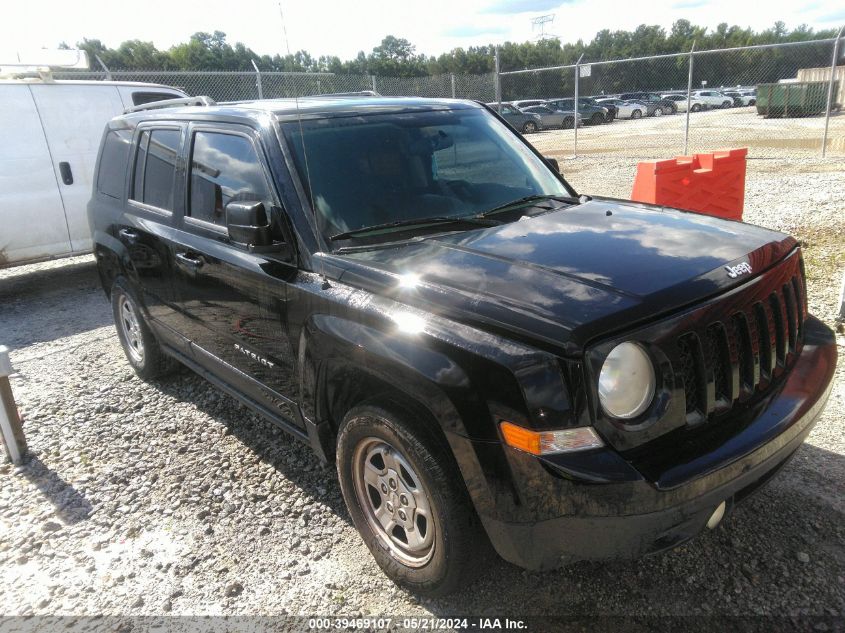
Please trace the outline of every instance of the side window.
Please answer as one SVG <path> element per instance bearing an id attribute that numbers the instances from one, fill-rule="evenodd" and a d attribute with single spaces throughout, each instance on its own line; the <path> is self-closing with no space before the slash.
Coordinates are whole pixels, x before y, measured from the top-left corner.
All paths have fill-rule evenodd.
<path id="1" fill-rule="evenodd" d="M 133 105 L 137 106 L 153 102 L 170 99 L 181 98 L 182 95 L 172 93 L 160 92 L 133 92 L 132 97 Z"/>
<path id="2" fill-rule="evenodd" d="M 124 186 L 131 144 L 131 132 L 127 130 L 111 130 L 106 136 L 101 155 L 97 177 L 97 191 L 112 198 L 122 199 L 124 192 Z"/>
<path id="3" fill-rule="evenodd" d="M 272 197 L 254 146 L 248 138 L 239 135 L 215 132 L 197 131 L 193 136 L 188 213 L 190 217 L 223 226 L 226 226 L 225 207 L 230 201 L 247 200 L 263 201 L 267 208 L 273 204 Z"/>
<path id="4" fill-rule="evenodd" d="M 179 151 L 181 131 L 173 129 L 154 129 L 144 131 L 140 134 L 134 169 L 132 197 L 136 201 L 172 212 L 174 205 L 174 196 L 176 165 Z"/>

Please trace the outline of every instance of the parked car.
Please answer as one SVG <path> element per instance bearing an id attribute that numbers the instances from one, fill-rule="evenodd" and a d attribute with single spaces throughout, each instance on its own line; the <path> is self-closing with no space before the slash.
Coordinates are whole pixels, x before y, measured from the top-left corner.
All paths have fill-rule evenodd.
<path id="1" fill-rule="evenodd" d="M 673 114 L 677 112 L 677 107 L 675 102 L 670 100 L 664 99 L 658 94 L 647 92 L 634 92 L 630 93 L 624 93 L 618 96 L 621 100 L 638 101 L 644 103 L 653 105 L 648 116 L 660 116 L 664 114 Z"/>
<path id="2" fill-rule="evenodd" d="M 3 167 L 0 179 L 0 268 L 54 258 L 91 253 L 91 239 L 85 211 L 91 191 L 96 155 L 103 128 L 110 119 L 130 106 L 151 101 L 186 96 L 182 91 L 164 85 L 134 82 L 27 80 L 0 80 L 0 139 L 0 163 Z"/>
<path id="3" fill-rule="evenodd" d="M 626 101 L 616 98 L 601 98 L 596 100 L 597 104 L 603 107 L 608 107 L 612 105 L 616 110 L 616 118 L 638 119 L 647 114 L 648 109 L 642 102 Z"/>
<path id="4" fill-rule="evenodd" d="M 579 99 L 579 104 L 578 108 L 579 116 L 586 122 L 596 125 L 608 122 L 608 109 L 604 107 L 588 103 Z M 574 112 L 575 108 L 575 103 L 574 98 L 557 98 L 547 100 L 545 105 L 559 111 L 568 112 Z"/>
<path id="5" fill-rule="evenodd" d="M 523 112 L 509 103 L 502 103 L 500 106 L 496 103 L 490 103 L 489 106 L 497 110 L 504 119 L 517 130 L 523 133 L 533 133 L 543 129 L 542 117 L 539 114 Z"/>
<path id="6" fill-rule="evenodd" d="M 575 117 L 575 113 L 555 110 L 545 105 L 535 105 L 522 108 L 523 112 L 531 114 L 538 114 L 541 118 L 543 129 L 557 128 L 568 129 L 574 128 Z M 579 116 L 580 121 L 578 125 L 583 125 L 584 121 L 583 116 Z"/>
<path id="7" fill-rule="evenodd" d="M 179 361 L 310 447 L 336 470 L 349 515 L 377 563 L 394 582 L 422 595 L 441 595 L 466 584 L 480 570 L 487 540 L 508 561 L 538 571 L 578 559 L 635 557 L 674 547 L 718 523 L 787 462 L 815 424 L 832 387 L 838 347 L 832 330 L 808 313 L 801 248 L 796 239 L 775 231 L 664 207 L 579 195 L 527 141 L 487 109 L 471 101 L 344 96 L 141 109 L 111 120 L 103 136 L 88 210 L 98 270 L 129 365 L 144 379 L 160 378 Z"/>
<path id="8" fill-rule="evenodd" d="M 757 92 L 756 89 L 748 89 L 744 90 L 739 90 L 738 93 L 744 97 L 749 97 L 747 105 L 752 105 L 750 106 L 756 105 Z"/>
<path id="9" fill-rule="evenodd" d="M 678 112 L 687 112 L 687 107 L 688 99 L 686 94 L 663 94 L 662 98 L 669 100 L 675 103 L 676 108 Z M 692 95 L 690 95 L 689 102 L 690 112 L 697 112 L 706 108 L 706 103 Z"/>
<path id="10" fill-rule="evenodd" d="M 602 107 L 607 109 L 606 122 L 612 122 L 617 116 L 617 110 L 615 105 L 611 103 L 602 104 L 598 103 L 598 98 L 594 97 L 579 97 L 579 110 L 582 109 L 586 106 Z"/>
<path id="11" fill-rule="evenodd" d="M 733 105 L 736 107 L 748 106 L 755 105 L 756 101 L 756 95 L 752 95 L 735 91 L 727 91 L 722 94 L 730 97 L 733 101 Z"/>
<path id="12" fill-rule="evenodd" d="M 708 108 L 728 108 L 733 106 L 733 99 L 725 95 L 718 91 L 710 90 L 701 90 L 693 93 L 693 96 L 697 99 L 705 103 Z"/>

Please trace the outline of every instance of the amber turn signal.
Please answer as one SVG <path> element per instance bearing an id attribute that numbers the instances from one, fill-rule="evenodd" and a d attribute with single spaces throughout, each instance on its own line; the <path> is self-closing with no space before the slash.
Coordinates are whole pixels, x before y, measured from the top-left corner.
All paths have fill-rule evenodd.
<path id="1" fill-rule="evenodd" d="M 501 421 L 500 426 L 505 443 L 512 447 L 534 455 L 542 455 L 587 450 L 600 447 L 605 445 L 592 427 L 583 427 L 554 431 L 533 431 L 506 421 Z"/>

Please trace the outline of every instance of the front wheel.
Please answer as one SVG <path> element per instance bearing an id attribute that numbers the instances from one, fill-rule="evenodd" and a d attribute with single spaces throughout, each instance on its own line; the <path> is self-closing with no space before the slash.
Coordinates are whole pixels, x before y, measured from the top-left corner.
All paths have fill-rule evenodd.
<path id="1" fill-rule="evenodd" d="M 724 109 L 732 107 L 732 102 L 730 101 L 724 101 L 722 104 L 722 108 Z"/>
<path id="2" fill-rule="evenodd" d="M 756 105 L 756 101 L 755 99 L 751 99 L 748 105 L 750 106 L 754 106 Z"/>
<path id="3" fill-rule="evenodd" d="M 537 131 L 538 127 L 536 123 L 532 121 L 528 121 L 524 123 L 522 129 L 523 133 L 533 133 Z"/>
<path id="4" fill-rule="evenodd" d="M 590 120 L 591 124 L 595 125 L 599 125 L 603 123 L 605 120 L 604 116 L 600 113 L 594 113 L 591 118 Z"/>
<path id="5" fill-rule="evenodd" d="M 343 497 L 355 525 L 379 566 L 396 583 L 418 594 L 435 597 L 449 593 L 459 586 L 476 554 L 480 539 L 475 515 L 448 445 L 430 426 L 430 422 L 400 408 L 363 405 L 350 411 L 342 422 L 337 445 L 337 468 Z"/>
<path id="6" fill-rule="evenodd" d="M 699 104 L 693 104 L 691 107 L 691 112 L 699 112 L 701 109 L 701 105 Z"/>
<path id="7" fill-rule="evenodd" d="M 654 110 L 653 116 L 658 117 L 663 115 L 663 111 L 662 108 L 658 107 Z"/>

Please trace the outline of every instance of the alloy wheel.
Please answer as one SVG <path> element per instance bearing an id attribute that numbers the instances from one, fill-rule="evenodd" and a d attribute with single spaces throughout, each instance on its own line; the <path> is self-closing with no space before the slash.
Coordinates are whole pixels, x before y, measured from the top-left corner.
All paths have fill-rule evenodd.
<path id="1" fill-rule="evenodd" d="M 138 363 L 143 363 L 144 357 L 144 348 L 143 337 L 135 305 L 127 295 L 122 294 L 119 301 L 120 326 L 124 335 L 128 352 L 134 361 Z"/>
<path id="2" fill-rule="evenodd" d="M 379 438 L 369 437 L 358 443 L 353 458 L 353 479 L 356 496 L 369 526 L 396 559 L 410 567 L 424 566 L 433 556 L 436 529 L 429 495 L 424 485 L 407 458 L 392 445 Z"/>

